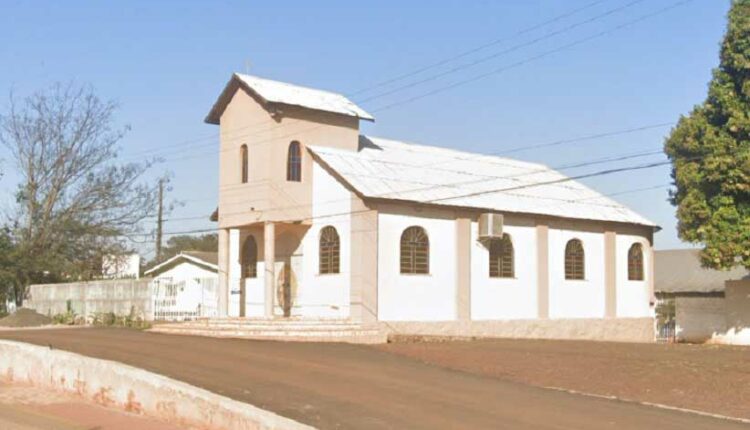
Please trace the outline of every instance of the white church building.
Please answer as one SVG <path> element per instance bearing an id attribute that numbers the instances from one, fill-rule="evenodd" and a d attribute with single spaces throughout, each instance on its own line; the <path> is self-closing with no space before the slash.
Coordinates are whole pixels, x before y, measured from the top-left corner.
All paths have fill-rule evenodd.
<path id="1" fill-rule="evenodd" d="M 362 135 L 359 121 L 374 121 L 373 117 L 340 94 L 234 73 L 205 120 L 220 127 L 219 203 L 216 215 L 219 231 L 219 283 L 218 312 L 221 316 L 272 319 L 336 319 L 381 326 L 397 332 L 428 335 L 540 337 L 645 340 L 653 339 L 653 236 L 655 224 L 622 205 L 544 165 Z"/>

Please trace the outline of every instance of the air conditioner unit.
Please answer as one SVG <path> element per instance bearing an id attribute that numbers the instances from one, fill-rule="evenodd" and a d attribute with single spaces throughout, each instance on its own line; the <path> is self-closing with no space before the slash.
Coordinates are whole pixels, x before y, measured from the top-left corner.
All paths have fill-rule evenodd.
<path id="1" fill-rule="evenodd" d="M 478 227 L 479 231 L 478 236 L 480 240 L 484 240 L 496 238 L 501 238 L 503 234 L 503 215 L 494 213 L 484 213 L 479 216 Z"/>

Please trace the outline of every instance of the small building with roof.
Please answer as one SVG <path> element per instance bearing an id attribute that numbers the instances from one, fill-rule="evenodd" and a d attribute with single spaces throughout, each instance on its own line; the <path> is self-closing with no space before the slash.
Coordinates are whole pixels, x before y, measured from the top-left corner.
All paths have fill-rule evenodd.
<path id="1" fill-rule="evenodd" d="M 700 259 L 700 249 L 655 250 L 655 295 L 657 299 L 657 331 L 663 339 L 689 342 L 705 342 L 725 335 L 731 324 L 728 320 L 728 314 L 732 312 L 742 314 L 740 310 L 734 309 L 727 300 L 728 284 L 732 284 L 730 294 L 739 294 L 740 281 L 750 279 L 750 272 L 740 266 L 728 271 L 715 270 L 702 267 Z M 745 311 L 750 313 L 750 307 Z M 738 300 L 731 300 L 736 304 Z"/>

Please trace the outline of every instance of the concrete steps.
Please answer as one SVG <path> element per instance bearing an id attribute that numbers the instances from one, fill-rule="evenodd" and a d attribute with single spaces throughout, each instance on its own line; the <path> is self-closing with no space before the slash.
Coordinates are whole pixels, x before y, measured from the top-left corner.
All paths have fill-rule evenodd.
<path id="1" fill-rule="evenodd" d="M 210 318 L 186 322 L 158 324 L 148 331 L 160 333 L 183 335 L 193 335 L 226 338 L 258 339 L 267 340 L 317 342 L 338 342 L 372 344 L 387 342 L 387 333 L 375 326 L 366 326 L 348 320 L 336 319 L 268 319 L 234 318 Z"/>

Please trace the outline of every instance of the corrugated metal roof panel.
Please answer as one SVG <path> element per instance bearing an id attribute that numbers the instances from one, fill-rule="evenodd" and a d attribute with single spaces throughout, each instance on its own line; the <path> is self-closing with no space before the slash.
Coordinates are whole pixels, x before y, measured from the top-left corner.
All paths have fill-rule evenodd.
<path id="1" fill-rule="evenodd" d="M 359 152 L 355 152 L 325 147 L 311 146 L 312 151 L 363 195 L 369 197 L 512 212 L 539 214 L 570 218 L 622 222 L 650 226 L 656 225 L 637 213 L 578 182 L 567 180 L 566 176 L 543 165 L 499 157 L 474 154 L 454 150 L 361 136 Z"/>
<path id="2" fill-rule="evenodd" d="M 728 271 L 722 271 L 703 268 L 700 261 L 700 250 L 694 249 L 680 249 L 676 250 L 655 251 L 655 291 L 662 293 L 707 293 L 724 291 L 726 281 L 750 278 L 750 271 L 741 267 L 737 267 Z"/>

